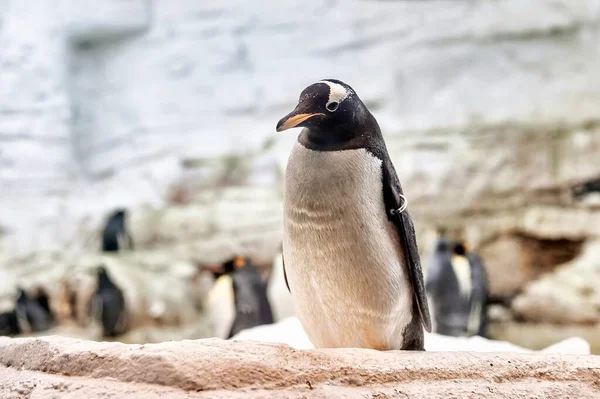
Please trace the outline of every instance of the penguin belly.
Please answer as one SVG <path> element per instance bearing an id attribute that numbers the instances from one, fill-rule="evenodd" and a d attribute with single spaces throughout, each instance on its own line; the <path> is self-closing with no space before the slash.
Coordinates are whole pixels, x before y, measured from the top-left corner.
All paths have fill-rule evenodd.
<path id="1" fill-rule="evenodd" d="M 403 333 L 412 318 L 413 291 L 409 281 L 400 239 L 393 223 L 388 221 L 384 204 L 381 161 L 363 149 L 323 152 L 310 150 L 297 143 L 291 153 L 286 172 L 284 203 L 284 255 L 286 271 L 296 312 L 309 338 L 316 347 L 358 347 L 385 350 L 402 349 Z"/>

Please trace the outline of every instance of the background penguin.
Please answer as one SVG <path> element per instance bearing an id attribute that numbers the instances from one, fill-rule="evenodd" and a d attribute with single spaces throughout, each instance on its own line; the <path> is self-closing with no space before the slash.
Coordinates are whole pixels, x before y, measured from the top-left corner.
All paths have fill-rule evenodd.
<path id="1" fill-rule="evenodd" d="M 240 256 L 224 263 L 217 273 L 214 268 L 208 269 L 219 276 L 209 292 L 207 303 L 208 312 L 213 325 L 213 330 L 216 337 L 226 339 L 231 337 L 241 330 L 263 324 L 269 324 L 273 322 L 272 310 L 266 292 L 268 283 L 262 278 L 255 267 L 247 260 Z"/>
<path id="2" fill-rule="evenodd" d="M 272 324 L 274 321 L 271 307 L 267 295 L 267 288 L 268 282 L 263 280 L 255 266 L 245 258 L 237 258 L 235 265 L 235 270 L 231 273 L 234 298 L 234 303 L 236 311 L 235 318 L 230 330 L 227 338 L 231 338 L 242 330 L 266 324 Z"/>
<path id="3" fill-rule="evenodd" d="M 121 290 L 113 282 L 109 276 L 105 267 L 101 265 L 97 271 L 97 277 L 98 287 L 91 300 L 93 316 L 102 323 L 103 337 L 115 337 L 125 333 L 127 326 L 127 316 L 124 296 Z"/>
<path id="4" fill-rule="evenodd" d="M 450 326 L 453 325 L 453 315 L 460 311 L 465 306 L 456 300 L 459 291 L 458 282 L 452 268 L 452 257 L 453 255 L 450 241 L 444 236 L 443 232 L 438 231 L 438 237 L 435 243 L 433 252 L 428 262 L 427 269 L 426 289 L 428 294 L 431 299 L 432 312 L 435 318 L 434 324 L 436 333 L 447 335 L 458 334 L 453 331 Z"/>
<path id="5" fill-rule="evenodd" d="M 211 271 L 216 281 L 219 278 L 223 275 L 231 273 L 235 270 L 235 263 L 237 258 L 234 258 L 228 261 L 227 261 L 220 265 L 220 267 L 216 268 L 210 268 Z"/>
<path id="6" fill-rule="evenodd" d="M 436 245 L 433 256 L 430 262 L 426 288 L 432 299 L 435 317 L 435 333 L 451 336 L 469 336 L 476 335 L 487 336 L 487 281 L 483 265 L 476 254 L 468 253 L 465 245 L 462 241 L 456 242 L 450 251 L 448 240 L 440 236 Z"/>
<path id="7" fill-rule="evenodd" d="M 107 252 L 115 252 L 121 250 L 133 250 L 134 246 L 132 238 L 126 229 L 125 221 L 126 217 L 126 210 L 122 209 L 118 209 L 109 217 L 102 234 L 102 251 Z"/>
<path id="8" fill-rule="evenodd" d="M 488 330 L 487 312 L 489 293 L 489 284 L 485 268 L 478 254 L 468 250 L 466 243 L 460 243 L 466 252 L 466 256 L 468 260 L 471 270 L 472 291 L 471 295 L 470 314 L 467 335 L 478 335 L 489 339 Z"/>
<path id="9" fill-rule="evenodd" d="M 19 287 L 18 290 L 18 294 L 16 302 L 16 313 L 19 323 L 26 324 L 27 328 L 21 327 L 21 330 L 35 332 L 47 331 L 52 327 L 53 321 L 53 317 L 50 311 L 46 309 L 36 300 L 29 297 L 25 291 L 25 290 Z"/>
<path id="10" fill-rule="evenodd" d="M 302 91 L 296 108 L 278 122 L 276 130 L 280 132 L 295 127 L 304 127 L 291 151 L 285 175 L 283 261 L 285 274 L 297 314 L 308 336 L 316 347 L 359 347 L 387 350 L 397 349 L 424 350 L 424 328 L 430 332 L 431 324 L 413 223 L 406 209 L 407 204 L 378 123 L 351 87 L 339 80 L 327 79 L 311 85 Z"/>
<path id="11" fill-rule="evenodd" d="M 50 316 L 52 322 L 54 322 L 54 315 L 50 305 L 50 301 L 49 296 L 43 288 L 39 287 L 35 295 L 33 295 L 33 300 L 37 302 Z"/>

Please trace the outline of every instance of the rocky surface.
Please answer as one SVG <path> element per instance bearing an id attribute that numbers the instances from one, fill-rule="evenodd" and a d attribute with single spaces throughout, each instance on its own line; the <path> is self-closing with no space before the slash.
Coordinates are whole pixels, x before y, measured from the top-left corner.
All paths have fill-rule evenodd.
<path id="1" fill-rule="evenodd" d="M 0 393 L 3 398 L 62 398 L 89 397 L 199 398 L 274 397 L 280 398 L 369 397 L 415 397 L 444 398 L 449 396 L 498 398 L 523 396 L 553 398 L 591 398 L 600 394 L 600 358 L 593 356 L 578 356 L 504 353 L 382 352 L 355 349 L 317 350 L 296 350 L 280 344 L 226 341 L 216 339 L 143 345 L 87 342 L 65 338 L 50 337 L 37 339 L 0 339 Z"/>

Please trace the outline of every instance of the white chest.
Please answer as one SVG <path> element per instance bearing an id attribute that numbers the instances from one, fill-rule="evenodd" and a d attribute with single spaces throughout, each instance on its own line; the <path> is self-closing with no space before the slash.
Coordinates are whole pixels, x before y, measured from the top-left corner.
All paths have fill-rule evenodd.
<path id="1" fill-rule="evenodd" d="M 312 151 L 296 143 L 289 159 L 285 182 L 284 215 L 284 253 L 286 270 L 296 311 L 311 341 L 318 347 L 368 347 L 382 349 L 399 349 L 402 344 L 402 332 L 411 319 L 412 290 L 408 282 L 402 249 L 394 225 L 387 220 L 383 199 L 381 161 L 363 149 L 329 152 Z"/>

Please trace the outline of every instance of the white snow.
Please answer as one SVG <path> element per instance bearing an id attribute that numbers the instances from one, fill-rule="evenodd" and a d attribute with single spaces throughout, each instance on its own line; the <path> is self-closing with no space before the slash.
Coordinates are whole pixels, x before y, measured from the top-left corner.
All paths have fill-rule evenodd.
<path id="1" fill-rule="evenodd" d="M 271 325 L 265 325 L 245 330 L 234 336 L 232 340 L 283 343 L 297 349 L 311 349 L 315 348 L 306 335 L 297 317 L 290 317 Z M 445 336 L 433 333 L 426 333 L 425 340 L 425 350 L 430 351 L 460 351 L 483 352 L 500 352 L 531 353 L 535 351 L 517 346 L 508 342 L 502 341 L 489 340 L 478 336 L 467 338 L 461 338 Z M 540 351 L 546 353 L 587 355 L 591 353 L 589 343 L 580 337 L 572 337 L 548 347 Z"/>

